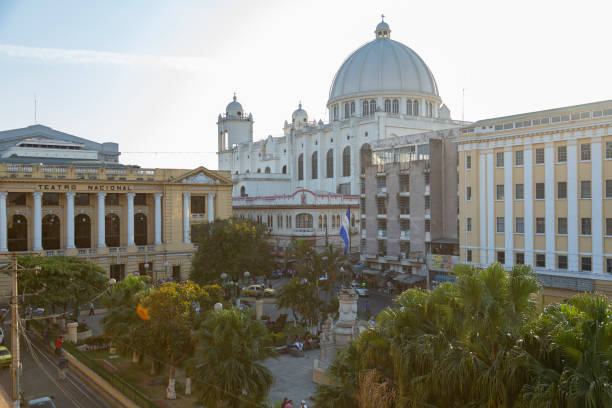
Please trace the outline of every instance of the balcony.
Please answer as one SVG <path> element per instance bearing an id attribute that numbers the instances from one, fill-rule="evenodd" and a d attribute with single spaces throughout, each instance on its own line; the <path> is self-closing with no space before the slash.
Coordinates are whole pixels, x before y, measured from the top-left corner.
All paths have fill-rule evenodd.
<path id="1" fill-rule="evenodd" d="M 387 237 L 387 230 L 378 230 L 377 238 L 378 237 L 380 239 L 386 239 Z"/>
<path id="2" fill-rule="evenodd" d="M 385 197 L 387 194 L 387 188 L 385 187 L 381 187 L 377 188 L 377 196 L 380 196 Z"/>
<path id="3" fill-rule="evenodd" d="M 403 220 L 409 220 L 410 218 L 410 214 L 406 213 L 408 214 L 401 213 L 403 214 L 400 214 L 400 219 Z"/>
<path id="4" fill-rule="evenodd" d="M 400 191 L 399 194 L 400 197 L 410 197 L 410 192 L 408 191 Z"/>
<path id="5" fill-rule="evenodd" d="M 400 240 L 410 240 L 410 231 L 408 230 L 406 231 L 400 231 Z"/>

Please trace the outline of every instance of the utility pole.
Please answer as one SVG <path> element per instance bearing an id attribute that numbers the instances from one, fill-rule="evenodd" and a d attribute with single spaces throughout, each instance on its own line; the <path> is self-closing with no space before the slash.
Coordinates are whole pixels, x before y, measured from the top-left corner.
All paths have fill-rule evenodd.
<path id="1" fill-rule="evenodd" d="M 18 326 L 19 322 L 18 303 L 18 287 L 17 272 L 18 274 L 17 254 L 12 254 L 11 285 L 11 349 L 12 359 L 10 368 L 11 384 L 11 399 L 15 407 L 20 407 L 19 382 L 19 373 L 21 364 Z"/>

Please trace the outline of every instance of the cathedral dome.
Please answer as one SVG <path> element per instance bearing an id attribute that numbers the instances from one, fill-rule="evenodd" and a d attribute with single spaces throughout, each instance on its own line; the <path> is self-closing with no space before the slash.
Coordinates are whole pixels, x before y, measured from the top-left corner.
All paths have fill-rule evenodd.
<path id="1" fill-rule="evenodd" d="M 233 100 L 233 101 L 228 104 L 226 108 L 226 112 L 227 116 L 236 116 L 240 117 L 244 114 L 242 106 L 237 100 L 236 96 L 234 93 Z"/>
<path id="2" fill-rule="evenodd" d="M 347 58 L 335 75 L 330 91 L 328 105 L 342 99 L 356 97 L 361 95 L 410 94 L 423 94 L 432 96 L 439 100 L 438 89 L 433 75 L 423 60 L 413 50 L 401 43 L 390 39 L 390 29 L 388 24 L 382 20 L 375 29 L 376 38 L 358 49 Z"/>
<path id="3" fill-rule="evenodd" d="M 292 117 L 292 123 L 304 123 L 308 121 L 308 115 L 306 111 L 302 109 L 302 105 L 300 102 L 298 109 L 293 112 Z"/>

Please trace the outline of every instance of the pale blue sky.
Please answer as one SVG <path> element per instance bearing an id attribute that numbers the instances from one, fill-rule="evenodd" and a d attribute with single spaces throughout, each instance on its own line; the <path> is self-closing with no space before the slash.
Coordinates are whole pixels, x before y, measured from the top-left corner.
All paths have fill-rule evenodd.
<path id="1" fill-rule="evenodd" d="M 462 105 L 461 90 L 465 88 L 465 120 L 473 120 L 612 98 L 609 17 L 612 13 L 611 1 L 425 1 L 150 1 L 0 1 L 0 130 L 27 126 L 34 122 L 33 101 L 35 92 L 38 100 L 38 122 L 56 129 L 99 141 L 118 141 L 124 163 L 155 167 L 216 167 L 216 120 L 235 90 L 246 111 L 255 115 L 255 139 L 278 134 L 300 99 L 312 118 L 325 118 L 327 96 L 335 71 L 352 51 L 374 37 L 373 31 L 383 11 L 392 30 L 392 38 L 410 46 L 426 61 L 437 80 L 442 99 L 450 106 L 453 117 L 461 120 Z M 138 154 L 142 152 L 192 152 L 180 154 Z"/>

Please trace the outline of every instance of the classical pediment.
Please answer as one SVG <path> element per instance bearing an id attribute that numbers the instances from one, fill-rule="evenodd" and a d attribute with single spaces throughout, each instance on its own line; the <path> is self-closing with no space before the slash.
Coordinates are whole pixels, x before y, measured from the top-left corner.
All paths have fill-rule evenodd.
<path id="1" fill-rule="evenodd" d="M 180 183 L 193 184 L 218 184 L 220 180 L 216 179 L 213 179 L 202 172 L 196 174 L 182 179 Z"/>
<path id="2" fill-rule="evenodd" d="M 207 169 L 201 167 L 189 172 L 178 178 L 173 181 L 177 183 L 190 184 L 232 184 L 231 180 L 229 180 Z"/>

